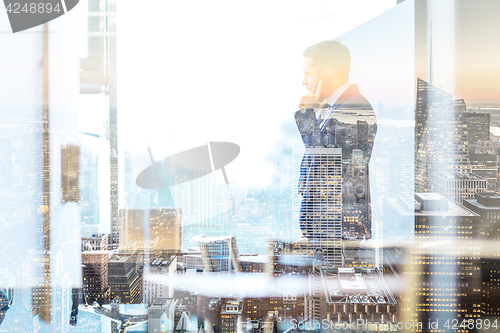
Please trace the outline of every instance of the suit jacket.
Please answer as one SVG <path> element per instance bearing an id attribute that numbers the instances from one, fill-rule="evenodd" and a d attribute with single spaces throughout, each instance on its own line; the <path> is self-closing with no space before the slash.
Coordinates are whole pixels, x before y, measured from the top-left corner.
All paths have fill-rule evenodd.
<path id="1" fill-rule="evenodd" d="M 342 182 L 342 220 L 352 217 L 349 221 L 355 224 L 351 226 L 361 234 L 344 233 L 344 236 L 352 236 L 371 235 L 371 215 L 369 194 L 368 163 L 371 156 L 376 129 L 376 117 L 370 104 L 359 92 L 357 85 L 353 84 L 338 98 L 335 105 L 330 106 L 326 111 L 325 118 L 320 121 L 315 117 L 314 109 L 300 110 L 295 113 L 296 122 L 306 148 L 341 148 Z M 332 210 L 327 208 L 329 198 L 338 197 L 338 188 L 326 188 L 326 180 L 332 176 L 331 172 L 335 172 L 335 168 L 328 168 L 327 157 L 318 156 L 306 149 L 301 165 L 299 184 L 299 191 L 303 196 L 301 207 L 301 228 L 306 237 L 318 237 L 317 231 L 322 228 L 320 222 L 316 221 L 311 225 L 311 220 L 323 220 L 333 219 Z M 311 202 L 323 202 L 323 205 L 311 205 Z M 317 181 L 323 177 L 325 181 Z M 308 228 L 304 225 L 309 223 Z"/>

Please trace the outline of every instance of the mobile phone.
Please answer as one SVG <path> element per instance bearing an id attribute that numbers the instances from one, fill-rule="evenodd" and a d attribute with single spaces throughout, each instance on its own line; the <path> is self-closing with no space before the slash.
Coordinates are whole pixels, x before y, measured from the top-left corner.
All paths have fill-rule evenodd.
<path id="1" fill-rule="evenodd" d="M 316 81 L 312 90 L 313 94 L 316 94 L 317 89 L 319 84 L 319 82 L 321 79 L 319 76 Z"/>
<path id="2" fill-rule="evenodd" d="M 329 85 L 330 81 L 328 78 L 329 77 L 325 74 L 323 75 L 319 75 L 314 85 L 314 86 L 312 91 L 315 95 L 319 84 L 319 81 L 322 81 L 323 86 L 322 87 L 322 95 L 324 95 L 328 88 L 329 87 L 324 85 L 327 84 Z M 320 96 L 320 100 L 322 101 L 322 97 L 324 97 L 325 96 Z"/>

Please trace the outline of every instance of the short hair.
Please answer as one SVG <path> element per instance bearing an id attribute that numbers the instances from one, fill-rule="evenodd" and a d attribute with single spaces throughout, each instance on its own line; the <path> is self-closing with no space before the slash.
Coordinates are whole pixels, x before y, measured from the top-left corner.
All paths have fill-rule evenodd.
<path id="1" fill-rule="evenodd" d="M 350 53 L 347 47 L 339 42 L 331 40 L 327 40 L 316 44 L 309 47 L 304 51 L 303 56 L 311 59 L 312 66 L 318 70 L 323 70 L 330 69 L 338 76 L 342 79 L 348 80 L 350 70 L 351 60 Z"/>

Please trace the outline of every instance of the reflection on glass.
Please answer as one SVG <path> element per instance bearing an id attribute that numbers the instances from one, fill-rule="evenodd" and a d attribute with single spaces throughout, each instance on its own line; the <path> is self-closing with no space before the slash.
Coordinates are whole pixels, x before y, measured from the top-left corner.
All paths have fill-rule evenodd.
<path id="1" fill-rule="evenodd" d="M 85 14 L 88 55 L 81 61 L 81 26 L 70 14 L 20 34 L 1 33 L 2 49 L 0 164 L 0 239 L 4 255 L 0 257 L 0 332 L 222 332 L 499 331 L 500 144 L 500 62 L 498 1 L 363 0 L 293 4 L 224 4 L 147 1 L 141 6 L 156 9 L 144 16 L 137 4 L 110 0 L 81 0 L 71 13 Z M 9 22 L 0 18 L 0 26 L 9 29 Z"/>

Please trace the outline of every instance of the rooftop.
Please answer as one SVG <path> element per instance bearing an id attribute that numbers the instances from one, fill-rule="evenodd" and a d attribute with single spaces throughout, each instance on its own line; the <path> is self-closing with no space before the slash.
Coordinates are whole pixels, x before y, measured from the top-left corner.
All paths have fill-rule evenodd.
<path id="1" fill-rule="evenodd" d="M 471 173 L 465 172 L 447 173 L 439 172 L 441 173 L 436 173 L 437 176 L 448 180 L 482 180 L 485 179 L 481 177 Z"/>
<path id="2" fill-rule="evenodd" d="M 419 197 L 424 200 L 440 200 L 445 199 L 445 197 L 438 193 L 416 193 L 415 196 L 418 197 Z"/>
<path id="3" fill-rule="evenodd" d="M 418 211 L 408 210 L 408 207 L 403 206 L 396 198 L 392 199 L 388 198 L 387 200 L 400 215 L 406 216 L 410 215 L 417 216 L 443 216 L 441 217 L 450 216 L 465 216 L 469 217 L 478 216 L 477 214 L 456 202 L 452 201 L 448 199 L 448 209 L 444 211 L 432 211 L 422 210 Z M 433 198 L 440 197 L 444 198 L 442 195 L 434 193 L 419 193 L 419 195 L 423 195 L 423 197 L 430 198 L 425 200 L 430 200 Z"/>
<path id="4" fill-rule="evenodd" d="M 386 304 L 393 305 L 397 303 L 391 292 L 387 287 L 381 274 L 375 270 L 366 270 L 361 273 L 355 273 L 353 268 L 347 271 L 331 267 L 323 267 L 320 274 L 323 281 L 323 284 L 326 288 L 327 303 L 349 303 L 372 304 Z"/>
<path id="5" fill-rule="evenodd" d="M 154 299 L 151 305 L 152 306 L 157 306 L 162 307 L 170 305 L 172 303 L 173 299 L 169 298 L 169 299 L 164 298 L 166 299 Z"/>
<path id="6" fill-rule="evenodd" d="M 113 254 L 109 259 L 109 263 L 124 263 L 128 261 L 131 257 L 132 256 L 126 255 L 119 255 Z"/>

